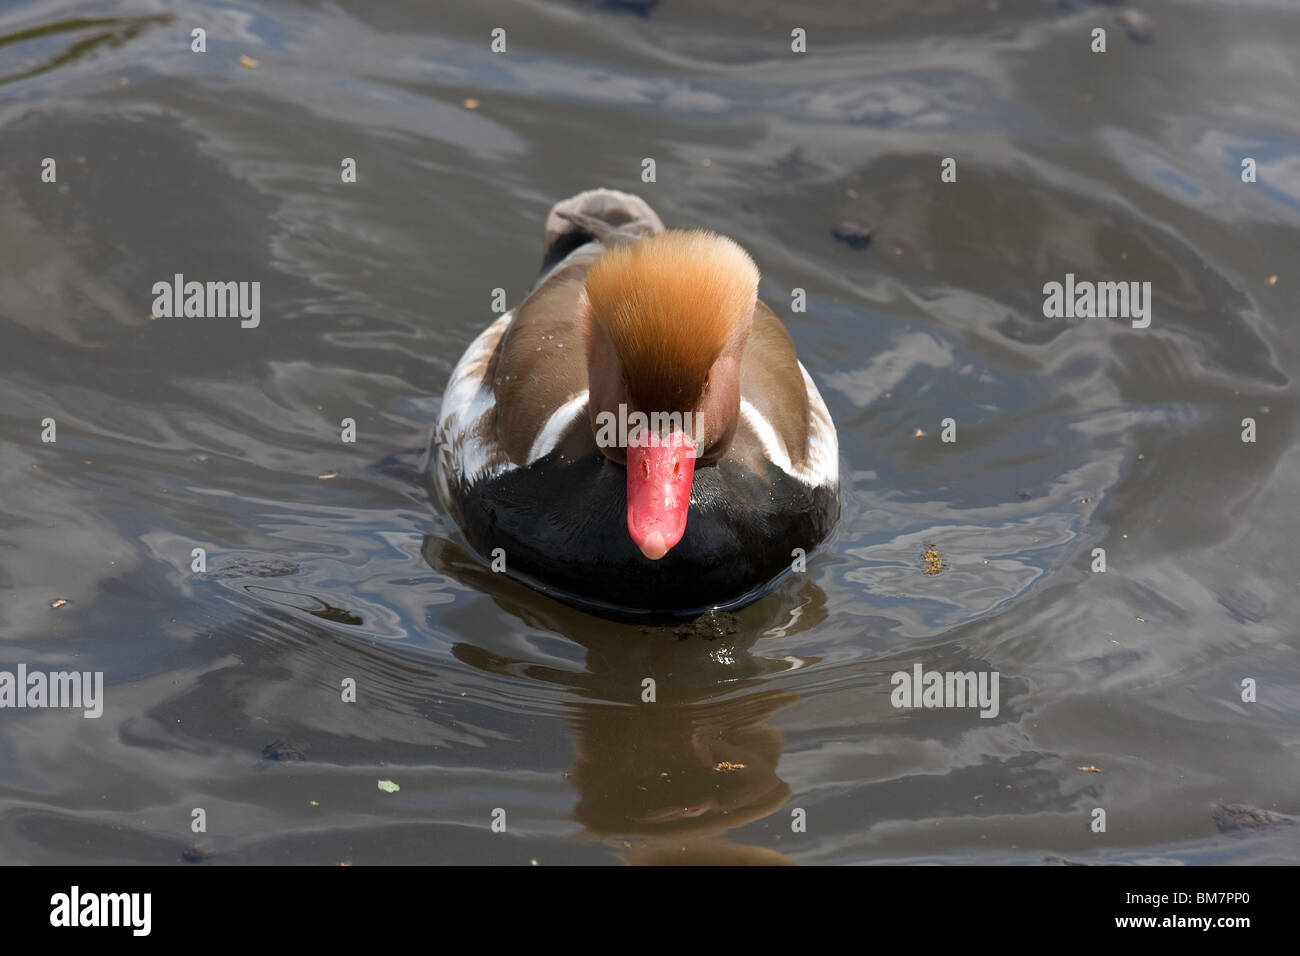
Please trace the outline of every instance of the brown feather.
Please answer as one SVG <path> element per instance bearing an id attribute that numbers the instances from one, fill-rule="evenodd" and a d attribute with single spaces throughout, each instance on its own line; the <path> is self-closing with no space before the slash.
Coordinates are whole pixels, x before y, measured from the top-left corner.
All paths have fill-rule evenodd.
<path id="1" fill-rule="evenodd" d="M 749 255 L 731 239 L 710 232 L 670 230 L 607 250 L 591 267 L 585 278 L 585 295 L 594 320 L 600 324 L 619 355 L 630 396 L 642 411 L 688 411 L 697 403 L 709 371 L 739 323 L 754 310 L 759 272 Z"/>

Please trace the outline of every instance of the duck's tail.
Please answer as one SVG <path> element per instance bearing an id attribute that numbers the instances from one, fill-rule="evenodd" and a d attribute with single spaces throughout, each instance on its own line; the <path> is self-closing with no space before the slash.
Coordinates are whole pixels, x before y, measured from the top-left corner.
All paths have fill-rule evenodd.
<path id="1" fill-rule="evenodd" d="M 658 216 L 644 200 L 632 194 L 603 188 L 586 191 L 556 204 L 547 217 L 544 255 L 541 270 L 543 276 L 572 251 L 590 242 L 597 241 L 607 245 L 638 239 L 644 236 L 664 231 L 664 225 Z"/>

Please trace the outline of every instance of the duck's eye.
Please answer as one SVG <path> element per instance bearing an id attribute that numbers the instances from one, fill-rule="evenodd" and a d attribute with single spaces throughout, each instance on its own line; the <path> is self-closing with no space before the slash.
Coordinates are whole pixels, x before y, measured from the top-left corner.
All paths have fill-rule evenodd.
<path id="1" fill-rule="evenodd" d="M 709 388 L 710 376 L 706 376 L 706 377 L 701 387 L 702 392 L 707 392 L 708 388 Z"/>

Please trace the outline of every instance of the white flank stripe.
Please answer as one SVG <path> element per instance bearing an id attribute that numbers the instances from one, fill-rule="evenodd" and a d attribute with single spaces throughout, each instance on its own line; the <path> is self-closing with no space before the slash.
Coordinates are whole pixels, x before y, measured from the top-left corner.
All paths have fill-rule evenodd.
<path id="1" fill-rule="evenodd" d="M 767 458 L 788 474 L 794 475 L 795 471 L 790 460 L 786 446 L 771 425 L 752 403 L 742 397 L 740 402 L 741 414 L 762 445 Z"/>
<path id="2" fill-rule="evenodd" d="M 799 367 L 803 375 L 810 405 L 810 426 L 807 461 L 798 475 L 813 486 L 826 486 L 837 489 L 839 481 L 839 458 L 837 433 L 827 408 L 815 384 L 806 369 L 799 362 Z"/>
<path id="3" fill-rule="evenodd" d="M 839 468 L 837 435 L 828 411 L 813 381 L 800 362 L 799 367 L 804 379 L 810 410 L 807 460 L 797 469 L 790 460 L 788 448 L 772 426 L 757 408 L 746 399 L 741 398 L 741 415 L 760 442 L 768 459 L 783 471 L 811 486 L 838 487 Z"/>
<path id="4" fill-rule="evenodd" d="M 448 482 L 453 475 L 468 486 L 483 477 L 501 473 L 513 467 L 495 441 L 486 441 L 478 435 L 476 427 L 483 415 L 493 408 L 494 396 L 486 377 L 492 356 L 515 314 L 512 310 L 496 320 L 471 343 L 453 371 L 442 401 L 437 428 L 437 456 L 436 481 L 445 502 Z"/>
<path id="5" fill-rule="evenodd" d="M 571 398 L 553 412 L 542 429 L 534 439 L 525 463 L 529 465 L 553 451 L 559 440 L 580 414 L 586 417 L 586 406 L 588 398 L 588 391 L 584 390 Z"/>

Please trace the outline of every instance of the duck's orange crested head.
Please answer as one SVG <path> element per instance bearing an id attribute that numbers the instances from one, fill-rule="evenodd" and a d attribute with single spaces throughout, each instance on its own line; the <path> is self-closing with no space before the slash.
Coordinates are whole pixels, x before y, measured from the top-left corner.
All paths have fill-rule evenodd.
<path id="1" fill-rule="evenodd" d="M 693 408 L 714 363 L 741 324 L 752 315 L 760 273 L 749 255 L 734 241 L 711 232 L 670 230 L 648 237 L 636 243 L 607 250 L 593 265 L 586 275 L 586 295 L 592 317 L 611 342 L 620 362 L 630 398 L 643 411 L 686 411 Z"/>
<path id="2" fill-rule="evenodd" d="M 680 541 L 685 529 L 695 459 L 721 457 L 730 445 L 739 416 L 740 361 L 752 324 L 760 273 L 749 255 L 731 239 L 709 232 L 669 230 L 606 251 L 590 268 L 585 279 L 589 397 L 588 405 L 597 442 L 607 456 L 628 466 L 628 530 L 646 557 L 657 560 Z M 617 430 L 621 442 L 602 441 L 601 423 L 614 418 L 631 426 Z"/>

